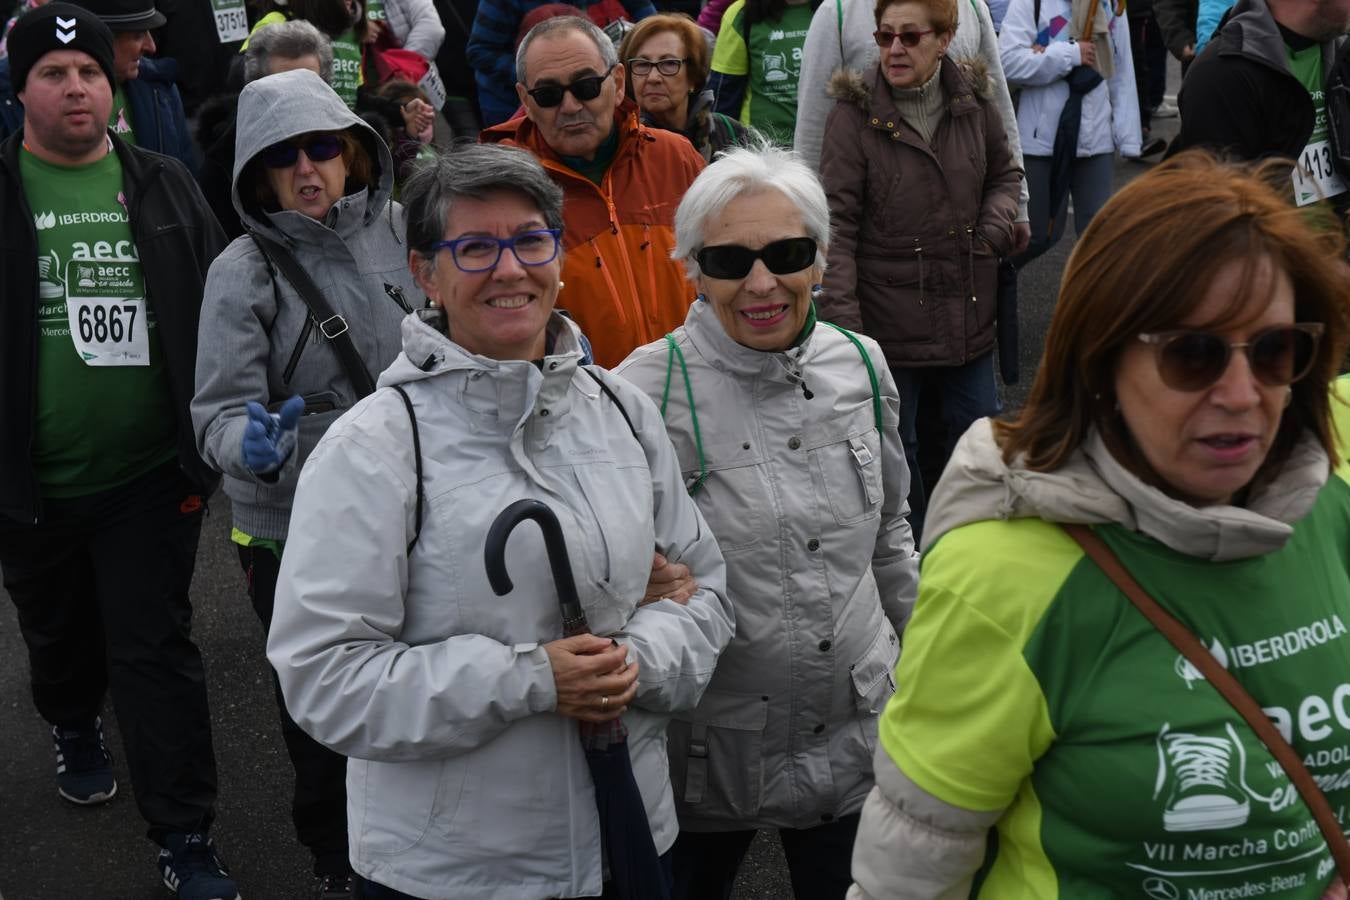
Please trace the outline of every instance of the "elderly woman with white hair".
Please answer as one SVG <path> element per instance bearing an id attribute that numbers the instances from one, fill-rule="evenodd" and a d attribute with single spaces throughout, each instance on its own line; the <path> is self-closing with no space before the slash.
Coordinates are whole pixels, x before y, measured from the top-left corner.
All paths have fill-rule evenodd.
<path id="1" fill-rule="evenodd" d="M 916 594 L 917 560 L 905 515 L 909 476 L 898 432 L 898 392 L 876 342 L 817 320 L 815 310 L 829 237 L 829 207 L 818 178 L 788 151 L 763 148 L 732 150 L 711 164 L 689 188 L 676 214 L 676 252 L 700 292 L 681 329 L 637 350 L 616 371 L 648 393 L 660 406 L 690 491 L 724 553 L 737 630 L 696 710 L 676 714 L 669 731 L 669 751 L 681 831 L 675 846 L 675 897 L 728 898 L 738 865 L 757 828 L 779 828 L 797 898 L 842 898 L 848 888 L 851 847 L 863 801 L 870 787 L 878 716 L 892 692 L 900 632 Z"/>

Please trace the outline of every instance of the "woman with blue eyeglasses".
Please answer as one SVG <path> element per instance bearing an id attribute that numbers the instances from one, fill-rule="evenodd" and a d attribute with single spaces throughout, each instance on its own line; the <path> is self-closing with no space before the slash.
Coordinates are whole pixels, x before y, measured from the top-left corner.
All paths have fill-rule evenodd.
<path id="1" fill-rule="evenodd" d="M 399 323 L 410 312 L 417 285 L 407 269 L 402 208 L 390 198 L 395 173 L 391 155 L 379 137 L 313 72 L 298 70 L 264 78 L 248 85 L 240 95 L 233 200 L 246 231 L 211 264 L 201 313 L 193 416 L 202 457 L 223 473 L 233 521 L 233 535 L 251 602 L 265 629 L 271 625 L 276 578 L 286 542 L 295 486 L 305 459 L 324 432 L 368 390 L 369 378 L 391 363 L 399 351 Z M 331 896 L 349 886 L 350 868 L 345 817 L 345 759 L 304 735 L 281 706 L 282 731 L 296 774 L 292 813 L 299 841 L 312 853 L 315 876 Z"/>
<path id="2" fill-rule="evenodd" d="M 562 193 L 531 153 L 502 145 L 466 145 L 414 174 L 406 187 L 408 264 L 432 306 L 402 322 L 402 352 L 380 378 L 380 388 L 345 413 L 314 448 L 300 478 L 267 648 L 290 710 L 301 728 L 349 759 L 348 815 L 357 897 L 408 898 L 627 896 L 602 883 L 602 842 L 593 784 L 577 723 L 606 724 L 622 718 L 636 782 L 665 879 L 677 826 L 665 747 L 668 718 L 696 705 L 734 628 L 721 551 L 682 484 L 680 466 L 654 403 L 628 382 L 583 362 L 579 329 L 554 309 L 561 270 Z M 535 526 L 518 528 L 504 545 L 511 592 L 497 597 L 483 565 L 489 530 L 502 509 L 525 498 L 547 503 L 561 524 L 578 597 L 592 633 L 565 638 L 548 552 Z M 685 594 L 648 599 L 654 550 L 693 571 L 699 586 Z"/>

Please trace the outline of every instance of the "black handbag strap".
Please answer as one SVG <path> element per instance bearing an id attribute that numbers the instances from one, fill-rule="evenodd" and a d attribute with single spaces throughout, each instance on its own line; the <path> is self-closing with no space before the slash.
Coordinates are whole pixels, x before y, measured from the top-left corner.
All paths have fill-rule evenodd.
<path id="1" fill-rule="evenodd" d="M 374 392 L 375 384 L 352 340 L 347 320 L 335 311 L 307 273 L 285 246 L 269 237 L 256 232 L 251 232 L 252 239 L 275 268 L 289 281 L 308 308 L 317 328 L 331 343 L 355 391 L 358 400 Z"/>
<path id="2" fill-rule="evenodd" d="M 406 549 L 406 556 L 410 556 L 420 537 L 424 515 L 424 487 L 423 460 L 418 425 L 412 402 L 402 385 L 391 385 L 401 398 L 408 414 L 410 422 L 415 465 L 416 496 L 415 503 L 415 524 L 413 536 Z"/>
<path id="3" fill-rule="evenodd" d="M 1185 626 L 1162 607 L 1137 581 L 1107 544 L 1088 527 L 1076 524 L 1062 524 L 1064 529 L 1102 571 L 1158 630 L 1201 674 L 1242 717 L 1267 747 L 1286 773 L 1316 821 L 1342 878 L 1350 883 L 1350 845 L 1342 831 L 1336 814 L 1295 750 L 1284 738 L 1263 711 L 1260 705 Z"/>

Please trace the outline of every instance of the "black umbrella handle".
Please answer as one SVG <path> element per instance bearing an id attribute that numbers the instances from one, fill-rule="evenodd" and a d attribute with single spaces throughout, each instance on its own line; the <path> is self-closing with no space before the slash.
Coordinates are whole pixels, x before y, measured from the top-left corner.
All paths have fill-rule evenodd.
<path id="1" fill-rule="evenodd" d="M 576 587 L 561 527 L 555 513 L 543 502 L 532 499 L 522 499 L 511 504 L 499 513 L 489 528 L 485 544 L 485 567 L 491 587 L 499 597 L 513 591 L 513 584 L 505 565 L 505 547 L 508 537 L 518 524 L 527 519 L 535 520 L 541 529 L 551 570 L 565 623 L 580 621 L 584 625 L 585 619 Z"/>

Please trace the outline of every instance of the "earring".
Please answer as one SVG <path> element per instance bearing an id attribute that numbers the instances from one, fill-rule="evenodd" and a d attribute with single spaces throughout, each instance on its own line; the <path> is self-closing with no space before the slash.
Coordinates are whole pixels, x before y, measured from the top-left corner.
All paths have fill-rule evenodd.
<path id="1" fill-rule="evenodd" d="M 698 302 L 706 302 L 707 300 L 706 294 L 700 293 L 696 294 L 695 301 Z"/>
<path id="2" fill-rule="evenodd" d="M 565 281 L 560 280 L 558 283 L 558 288 L 561 292 L 565 287 Z"/>
<path id="3" fill-rule="evenodd" d="M 824 292 L 823 285 L 819 284 L 813 284 L 810 290 L 811 299 L 815 301 L 819 300 L 823 295 Z"/>

